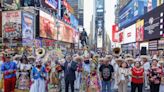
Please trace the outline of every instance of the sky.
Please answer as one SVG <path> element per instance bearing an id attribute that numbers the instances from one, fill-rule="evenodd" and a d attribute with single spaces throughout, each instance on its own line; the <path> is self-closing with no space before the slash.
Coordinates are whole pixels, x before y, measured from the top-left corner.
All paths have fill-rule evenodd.
<path id="1" fill-rule="evenodd" d="M 105 29 L 111 40 L 112 38 L 112 26 L 114 23 L 115 19 L 115 15 L 114 15 L 116 0 L 105 0 Z M 92 20 L 92 16 L 94 12 L 94 6 L 93 6 L 95 2 L 94 1 L 96 0 L 84 0 L 84 27 L 89 35 L 90 31 L 90 27 L 91 29 L 90 24 L 90 23 Z"/>

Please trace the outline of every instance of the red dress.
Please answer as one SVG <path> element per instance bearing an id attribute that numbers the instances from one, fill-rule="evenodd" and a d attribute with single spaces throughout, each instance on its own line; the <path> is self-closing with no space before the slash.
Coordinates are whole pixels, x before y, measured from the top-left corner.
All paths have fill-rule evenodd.
<path id="1" fill-rule="evenodd" d="M 143 68 L 139 68 L 133 67 L 131 71 L 132 71 L 132 76 L 133 74 L 132 79 L 132 83 L 140 84 L 144 83 L 144 77 L 142 78 L 136 78 L 136 77 L 140 77 L 144 76 L 144 69 Z M 133 77 L 134 75 L 135 77 Z"/>

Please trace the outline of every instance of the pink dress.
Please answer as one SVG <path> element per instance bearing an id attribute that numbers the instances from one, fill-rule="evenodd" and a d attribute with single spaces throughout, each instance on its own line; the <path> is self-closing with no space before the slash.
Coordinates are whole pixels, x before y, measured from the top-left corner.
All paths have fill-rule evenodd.
<path id="1" fill-rule="evenodd" d="M 100 92 L 100 88 L 98 76 L 97 74 L 93 75 L 90 74 L 88 77 L 87 81 L 87 85 L 88 89 L 87 87 L 87 92 Z"/>

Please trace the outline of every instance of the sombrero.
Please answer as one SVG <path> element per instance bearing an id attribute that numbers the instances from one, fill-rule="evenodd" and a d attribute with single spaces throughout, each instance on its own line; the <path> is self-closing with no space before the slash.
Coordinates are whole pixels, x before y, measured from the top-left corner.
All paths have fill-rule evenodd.
<path id="1" fill-rule="evenodd" d="M 31 59 L 37 59 L 33 56 L 29 56 L 26 58 Z"/>
<path id="2" fill-rule="evenodd" d="M 120 58 L 118 58 L 115 60 L 118 65 L 120 65 L 123 61 L 124 63 L 124 58 L 123 60 L 120 56 Z"/>
<path id="3" fill-rule="evenodd" d="M 149 57 L 148 55 L 141 55 L 140 58 L 143 59 L 147 59 L 148 61 Z"/>
<path id="4" fill-rule="evenodd" d="M 132 58 L 132 55 L 130 54 L 125 54 L 124 56 L 125 60 L 127 58 Z"/>
<path id="5" fill-rule="evenodd" d="M 134 63 L 135 61 L 135 59 L 133 58 L 126 58 L 125 61 L 126 62 L 130 64 Z"/>
<path id="6" fill-rule="evenodd" d="M 154 55 L 152 59 L 153 60 L 158 60 L 159 61 L 158 57 L 156 56 L 158 55 Z"/>
<path id="7" fill-rule="evenodd" d="M 16 54 L 13 58 L 13 60 L 20 59 L 22 58 L 22 55 L 20 55 Z"/>
<path id="8" fill-rule="evenodd" d="M 113 56 L 111 55 L 106 55 L 106 59 L 112 59 Z"/>

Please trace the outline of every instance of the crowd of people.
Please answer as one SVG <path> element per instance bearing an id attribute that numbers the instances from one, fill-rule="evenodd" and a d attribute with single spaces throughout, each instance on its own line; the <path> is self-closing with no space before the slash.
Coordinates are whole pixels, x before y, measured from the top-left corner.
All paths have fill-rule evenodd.
<path id="1" fill-rule="evenodd" d="M 1 74 L 3 81 L 3 86 L 4 92 L 61 92 L 64 87 L 65 92 L 69 92 L 70 89 L 72 90 L 70 92 L 74 92 L 75 90 L 79 92 L 115 92 L 113 91 L 122 92 L 128 92 L 128 88 L 130 88 L 132 92 L 136 92 L 137 89 L 140 92 L 145 92 L 142 90 L 150 90 L 150 92 L 164 92 L 164 55 L 154 55 L 151 57 L 147 55 L 141 55 L 135 59 L 132 55 L 128 54 L 119 55 L 115 54 L 109 54 L 102 56 L 95 52 L 91 53 L 86 50 L 81 54 L 77 53 L 71 54 L 67 54 L 62 58 L 57 58 L 53 60 L 48 58 L 46 62 L 44 58 L 37 55 L 32 56 L 32 55 L 28 56 L 24 54 L 22 55 L 13 55 L 9 52 L 4 52 L 2 58 L 3 63 L 1 63 Z M 62 84 L 64 80 L 64 85 Z"/>

